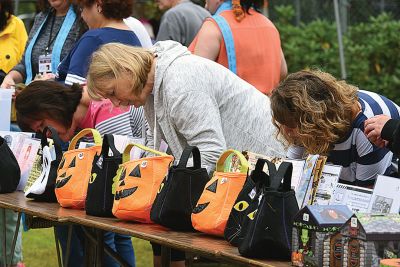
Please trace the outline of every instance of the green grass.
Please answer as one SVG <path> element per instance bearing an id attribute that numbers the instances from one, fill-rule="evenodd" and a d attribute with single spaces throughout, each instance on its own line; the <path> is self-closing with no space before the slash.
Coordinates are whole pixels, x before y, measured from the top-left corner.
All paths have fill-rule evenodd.
<path id="1" fill-rule="evenodd" d="M 23 233 L 23 254 L 24 262 L 27 267 L 54 267 L 58 266 L 56 248 L 54 238 L 54 233 L 53 228 L 49 228 L 45 229 L 33 229 Z M 133 246 L 135 250 L 136 262 L 136 267 L 145 267 L 152 266 L 153 262 L 150 242 L 135 238 L 132 238 Z M 220 267 L 235 266 L 231 264 L 209 263 L 197 263 L 193 266 L 202 267 Z"/>
<path id="2" fill-rule="evenodd" d="M 57 259 L 57 254 L 55 245 L 53 228 L 49 228 L 45 229 L 33 229 L 23 233 L 23 254 L 24 262 L 27 267 L 51 267 L 58 266 Z M 135 250 L 136 260 L 136 267 L 143 267 L 152 266 L 152 255 L 151 246 L 149 242 L 135 238 L 132 238 L 133 245 Z"/>

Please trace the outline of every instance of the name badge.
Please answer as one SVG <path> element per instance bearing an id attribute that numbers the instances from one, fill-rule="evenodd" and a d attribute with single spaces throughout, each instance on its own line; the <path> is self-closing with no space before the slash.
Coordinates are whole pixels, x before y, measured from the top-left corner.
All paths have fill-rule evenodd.
<path id="1" fill-rule="evenodd" d="M 50 73 L 52 72 L 51 59 L 51 54 L 47 54 L 49 55 L 40 55 L 39 58 L 39 72 L 42 74 L 46 73 Z"/>

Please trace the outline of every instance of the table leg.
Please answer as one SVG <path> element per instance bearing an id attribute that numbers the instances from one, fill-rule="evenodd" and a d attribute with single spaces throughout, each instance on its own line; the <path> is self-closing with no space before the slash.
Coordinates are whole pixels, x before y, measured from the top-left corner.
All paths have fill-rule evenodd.
<path id="1" fill-rule="evenodd" d="M 7 266 L 7 255 L 6 251 L 7 247 L 6 240 L 6 209 L 4 208 L 2 209 L 3 221 L 2 219 L 3 227 L 3 245 L 2 243 L 3 250 L 3 254 L 4 266 Z"/>
<path id="2" fill-rule="evenodd" d="M 121 257 L 118 253 L 111 249 L 108 245 L 104 244 L 104 252 L 109 256 L 115 260 L 120 266 L 125 267 L 131 267 L 126 261 L 125 259 Z M 88 239 L 94 244 L 96 244 L 96 238 L 86 227 L 82 227 L 83 230 L 87 241 Z"/>
<path id="3" fill-rule="evenodd" d="M 96 267 L 99 267 L 103 266 L 104 252 L 104 231 L 99 229 L 95 229 L 96 235 Z"/>
<path id="4" fill-rule="evenodd" d="M 163 245 L 161 247 L 161 266 L 164 267 L 168 267 L 170 266 L 171 254 L 171 250 L 170 248 Z"/>
<path id="5" fill-rule="evenodd" d="M 58 265 L 59 267 L 63 267 L 62 264 L 61 260 L 60 245 L 58 236 L 57 232 L 56 227 L 53 227 L 54 233 L 55 242 L 57 255 Z"/>
<path id="6" fill-rule="evenodd" d="M 18 212 L 18 216 L 16 225 L 16 229 L 15 230 L 13 239 L 11 249 L 11 253 L 10 266 L 12 265 L 13 259 L 16 243 L 18 237 L 20 224 L 21 223 L 21 219 L 22 213 L 20 212 Z"/>

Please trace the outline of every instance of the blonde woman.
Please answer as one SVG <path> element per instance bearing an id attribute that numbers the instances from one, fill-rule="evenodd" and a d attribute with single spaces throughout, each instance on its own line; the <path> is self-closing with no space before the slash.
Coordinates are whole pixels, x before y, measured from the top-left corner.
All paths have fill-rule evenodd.
<path id="1" fill-rule="evenodd" d="M 362 186 L 372 187 L 378 174 L 390 175 L 393 171 L 391 167 L 392 153 L 386 148 L 380 148 L 370 143 L 364 133 L 364 122 L 369 118 L 379 114 L 385 114 L 398 120 L 400 108 L 394 103 L 385 97 L 372 92 L 360 90 L 356 87 L 336 79 L 330 74 L 319 71 L 301 71 L 289 75 L 271 94 L 271 105 L 273 116 L 273 122 L 289 146 L 288 157 L 293 158 L 300 158 L 306 153 L 327 155 L 329 162 L 344 166 L 340 178 L 342 182 L 350 183 Z"/>
<path id="2" fill-rule="evenodd" d="M 178 159 L 186 145 L 198 146 L 202 154 L 202 161 L 210 171 L 214 169 L 217 160 L 224 150 L 231 148 L 239 150 L 248 150 L 263 154 L 279 156 L 283 156 L 283 147 L 274 137 L 274 131 L 272 125 L 269 99 L 249 84 L 222 66 L 212 61 L 192 55 L 185 46 L 173 41 L 163 41 L 155 44 L 152 51 L 141 48 L 118 44 L 106 44 L 93 54 L 87 77 L 88 94 L 94 99 L 107 98 L 111 100 L 115 106 L 125 106 L 132 105 L 136 107 L 143 106 L 150 128 L 149 134 L 154 141 L 155 148 L 159 148 L 163 140 L 169 147 L 174 157 Z M 184 257 L 175 252 L 176 258 L 173 253 L 170 258 L 178 262 L 172 266 L 183 266 Z M 160 251 L 159 247 L 153 246 L 154 255 L 158 256 Z M 159 266 L 161 257 L 155 257 L 155 266 Z"/>

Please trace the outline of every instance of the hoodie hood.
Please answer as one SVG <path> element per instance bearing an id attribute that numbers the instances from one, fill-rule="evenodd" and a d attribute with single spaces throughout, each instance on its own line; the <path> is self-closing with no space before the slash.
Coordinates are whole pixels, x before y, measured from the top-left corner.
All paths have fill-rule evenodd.
<path id="1" fill-rule="evenodd" d="M 153 90 L 153 95 L 158 95 L 162 80 L 166 71 L 171 64 L 177 59 L 183 56 L 191 55 L 190 51 L 184 46 L 177 42 L 173 41 L 160 41 L 153 45 L 152 50 L 157 57 L 157 63 L 155 71 L 155 80 Z"/>
<path id="2" fill-rule="evenodd" d="M 9 34 L 13 34 L 16 30 L 17 26 L 17 22 L 14 15 L 13 16 L 12 14 L 7 23 L 8 23 L 6 27 L 0 33 L 0 37 L 2 37 Z"/>

